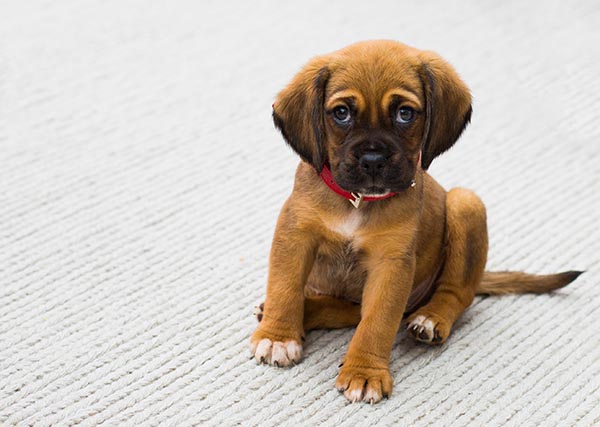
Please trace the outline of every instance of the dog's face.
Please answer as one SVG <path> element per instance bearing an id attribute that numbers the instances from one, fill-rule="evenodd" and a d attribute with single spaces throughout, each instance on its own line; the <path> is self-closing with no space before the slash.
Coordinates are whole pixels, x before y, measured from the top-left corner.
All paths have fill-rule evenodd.
<path id="1" fill-rule="evenodd" d="M 433 159 L 453 145 L 470 119 L 471 99 L 467 88 L 450 66 L 435 54 L 417 50 L 396 42 L 386 41 L 375 41 L 355 44 L 337 52 L 312 59 L 279 95 L 274 105 L 273 118 L 289 145 L 319 172 L 327 162 L 338 184 L 348 191 L 371 195 L 402 191 L 409 188 L 421 158 L 423 168 L 427 169 Z"/>
<path id="2" fill-rule="evenodd" d="M 328 161 L 338 184 L 345 189 L 365 194 L 381 194 L 393 191 L 401 191 L 408 188 L 415 174 L 425 121 L 423 85 L 418 74 L 418 67 L 405 60 L 400 60 L 396 54 L 389 56 L 384 52 L 366 49 L 358 55 L 353 51 L 340 55 L 343 59 L 332 70 L 325 90 L 324 109 L 324 137 Z"/>

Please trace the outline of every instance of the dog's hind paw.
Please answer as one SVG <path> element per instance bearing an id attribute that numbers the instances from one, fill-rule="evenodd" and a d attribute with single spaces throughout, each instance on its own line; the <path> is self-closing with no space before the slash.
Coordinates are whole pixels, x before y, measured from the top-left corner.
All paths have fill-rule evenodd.
<path id="1" fill-rule="evenodd" d="M 263 316 L 264 306 L 264 302 L 257 306 L 256 306 L 254 311 L 253 314 L 256 318 L 258 322 L 261 322 Z"/>
<path id="2" fill-rule="evenodd" d="M 447 326 L 444 320 L 433 315 L 427 315 L 419 314 L 418 311 L 407 319 L 407 330 L 412 337 L 418 341 L 429 344 L 441 344 L 446 340 L 450 332 L 450 327 Z"/>

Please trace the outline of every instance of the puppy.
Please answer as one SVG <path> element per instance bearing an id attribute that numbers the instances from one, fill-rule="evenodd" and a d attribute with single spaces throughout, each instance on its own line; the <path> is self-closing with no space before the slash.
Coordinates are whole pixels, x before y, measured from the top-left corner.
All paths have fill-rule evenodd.
<path id="1" fill-rule="evenodd" d="M 273 119 L 288 144 L 303 159 L 296 171 L 294 190 L 280 212 L 271 251 L 266 299 L 258 315 L 259 324 L 251 339 L 251 351 L 258 362 L 285 367 L 300 361 L 305 332 L 317 328 L 356 327 L 335 385 L 351 401 L 378 402 L 393 391 L 389 365 L 390 352 L 403 316 L 407 316 L 407 330 L 417 340 L 431 345 L 446 342 L 454 323 L 476 295 L 551 291 L 572 282 L 581 272 L 574 271 L 542 276 L 514 272 L 484 273 L 488 247 L 486 209 L 477 195 L 466 189 L 458 188 L 447 191 L 426 172 L 433 160 L 454 144 L 471 118 L 471 97 L 468 89 L 452 67 L 435 53 L 423 51 L 392 41 L 374 41 L 355 44 L 333 53 L 312 59 L 278 95 L 273 107 Z"/>

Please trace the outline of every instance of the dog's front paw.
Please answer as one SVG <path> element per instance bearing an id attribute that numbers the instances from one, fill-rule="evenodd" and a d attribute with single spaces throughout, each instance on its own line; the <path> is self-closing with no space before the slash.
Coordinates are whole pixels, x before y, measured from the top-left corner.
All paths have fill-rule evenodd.
<path id="1" fill-rule="evenodd" d="M 256 343 L 251 343 L 251 351 L 255 359 L 260 363 L 270 364 L 279 367 L 285 367 L 296 364 L 300 360 L 302 352 L 302 347 L 296 340 L 283 341 L 273 341 L 268 338 L 264 338 Z"/>
<path id="2" fill-rule="evenodd" d="M 371 404 L 379 402 L 383 397 L 387 398 L 391 394 L 393 381 L 388 368 L 375 368 L 351 366 L 345 363 L 342 367 L 336 381 L 336 387 L 350 402 L 354 403 L 363 401 Z"/>
<path id="3" fill-rule="evenodd" d="M 300 343 L 300 338 L 295 337 L 296 334 L 270 334 L 258 328 L 252 336 L 250 345 L 251 349 L 251 353 L 258 363 L 263 363 L 273 365 L 279 367 L 285 367 L 296 364 L 300 361 L 302 353 L 302 346 Z M 289 337 L 284 336 L 289 335 Z"/>
<path id="4" fill-rule="evenodd" d="M 445 320 L 433 314 L 422 314 L 418 311 L 407 318 L 407 331 L 417 340 L 429 344 L 440 344 L 446 341 L 450 333 L 451 328 Z"/>

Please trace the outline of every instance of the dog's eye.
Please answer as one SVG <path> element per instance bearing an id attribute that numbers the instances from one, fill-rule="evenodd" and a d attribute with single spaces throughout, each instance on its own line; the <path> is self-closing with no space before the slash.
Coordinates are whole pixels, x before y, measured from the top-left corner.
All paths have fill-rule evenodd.
<path id="1" fill-rule="evenodd" d="M 410 123 L 414 120 L 416 116 L 415 111 L 412 107 L 403 106 L 398 109 L 396 116 L 396 121 L 402 124 L 406 124 Z"/>
<path id="2" fill-rule="evenodd" d="M 348 108 L 344 106 L 338 106 L 333 109 L 333 116 L 335 121 L 340 124 L 346 124 L 350 122 L 351 116 L 350 112 Z"/>

